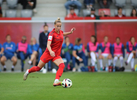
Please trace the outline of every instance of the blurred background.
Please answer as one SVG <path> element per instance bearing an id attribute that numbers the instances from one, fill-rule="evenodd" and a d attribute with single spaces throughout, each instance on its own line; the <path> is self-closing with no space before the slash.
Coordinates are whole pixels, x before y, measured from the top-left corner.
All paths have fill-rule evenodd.
<path id="1" fill-rule="evenodd" d="M 44 25 L 47 25 L 47 33 L 51 31 L 53 29 L 54 25 L 54 21 L 59 17 L 61 18 L 62 24 L 62 30 L 65 31 L 70 31 L 71 28 L 75 26 L 76 30 L 73 34 L 69 36 L 70 44 L 71 42 L 74 46 L 75 44 L 75 39 L 80 37 L 85 48 L 86 49 L 87 44 L 90 40 L 91 35 L 95 35 L 96 36 L 99 43 L 103 42 L 105 36 L 108 36 L 108 41 L 112 44 L 116 41 L 116 37 L 120 37 L 121 41 L 124 45 L 126 53 L 126 44 L 130 39 L 130 37 L 134 37 L 137 41 L 137 6 L 137 0 L 0 0 L 0 44 L 2 44 L 6 42 L 6 36 L 9 34 L 11 37 L 11 41 L 13 41 L 16 45 L 22 40 L 22 36 L 26 36 L 28 38 L 27 39 L 26 43 L 31 44 L 31 39 L 32 37 L 36 38 L 37 43 L 40 45 L 40 33 L 41 33 L 46 30 Z M 25 70 L 31 67 L 32 66 L 27 63 L 29 61 L 31 54 L 29 54 L 29 55 L 24 61 L 25 66 L 24 68 Z M 17 65 L 15 67 L 15 71 L 20 71 L 21 67 L 20 58 L 18 57 Z M 12 64 L 12 63 L 9 59 L 6 63 L 6 71 L 10 71 Z M 54 68 L 57 69 L 54 64 L 51 63 L 51 66 L 49 63 L 46 67 L 47 71 L 51 71 L 53 67 Z M 91 66 L 90 57 L 89 58 L 87 53 L 84 54 L 87 55 L 88 66 Z M 131 68 L 130 63 L 126 68 L 127 71 L 131 70 Z M 66 57 L 62 55 L 66 64 L 67 60 Z M 107 60 L 105 58 L 104 62 L 104 66 L 108 66 L 105 64 Z M 97 68 L 99 69 L 100 67 L 98 63 L 97 64 Z M 1 64 L 1 71 L 3 70 L 3 66 Z M 118 61 L 117 66 L 120 66 L 120 63 Z M 68 69 L 68 65 L 66 65 L 67 71 Z M 136 65 L 136 58 L 135 60 L 135 64 L 133 65 Z M 16 50 L 15 52 L 15 57 L 16 55 Z M 79 65 L 82 66 L 84 65 Z M 71 69 L 70 67 L 69 70 Z"/>

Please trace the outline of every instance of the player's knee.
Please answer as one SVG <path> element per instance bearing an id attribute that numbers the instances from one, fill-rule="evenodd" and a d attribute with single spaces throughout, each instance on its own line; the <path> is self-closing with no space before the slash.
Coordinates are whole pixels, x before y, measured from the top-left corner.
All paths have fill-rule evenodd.
<path id="1" fill-rule="evenodd" d="M 2 63 L 5 62 L 4 55 L 0 60 Z"/>
<path id="2" fill-rule="evenodd" d="M 114 60 L 117 60 L 119 58 L 116 56 L 115 55 Z"/>
<path id="3" fill-rule="evenodd" d="M 58 66 L 64 69 L 65 68 L 65 64 L 63 63 L 62 63 Z"/>
<path id="4" fill-rule="evenodd" d="M 120 60 L 123 60 L 123 57 L 121 55 Z"/>

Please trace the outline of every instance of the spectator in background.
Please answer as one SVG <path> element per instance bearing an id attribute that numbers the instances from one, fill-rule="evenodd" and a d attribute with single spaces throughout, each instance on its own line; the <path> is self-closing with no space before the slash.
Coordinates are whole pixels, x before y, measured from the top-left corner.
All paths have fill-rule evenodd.
<path id="1" fill-rule="evenodd" d="M 132 17 L 137 17 L 137 13 L 136 9 L 132 9 L 131 16 Z"/>
<path id="2" fill-rule="evenodd" d="M 82 6 L 82 4 L 77 0 L 69 0 L 65 3 L 65 7 L 68 11 L 70 9 L 68 8 L 72 5 L 76 5 L 78 8 L 79 10 L 79 12 Z"/>
<path id="3" fill-rule="evenodd" d="M 34 67 L 36 65 L 36 61 L 38 56 L 39 45 L 37 43 L 36 38 L 31 38 L 31 42 L 29 46 L 29 51 L 31 56 L 29 62 L 28 60 L 28 64 L 30 64 L 31 66 L 31 63 Z"/>
<path id="4" fill-rule="evenodd" d="M 28 8 L 33 9 L 33 12 L 36 13 L 37 12 L 36 9 L 36 2 L 37 4 L 36 0 L 19 0 L 18 3 L 20 3 L 23 7 L 23 9 L 27 9 Z"/>
<path id="5" fill-rule="evenodd" d="M 134 66 L 134 59 L 136 55 L 137 43 L 135 42 L 135 38 L 133 37 L 131 37 L 129 42 L 126 43 L 127 55 L 126 54 L 127 58 L 127 61 L 125 63 L 127 66 L 131 60 L 131 70 L 134 71 L 135 71 Z"/>
<path id="6" fill-rule="evenodd" d="M 33 8 L 33 12 L 36 13 L 37 12 L 36 7 L 37 1 L 35 0 L 28 0 L 28 3 L 31 8 L 32 10 Z"/>
<path id="7" fill-rule="evenodd" d="M 102 11 L 100 11 L 100 17 L 109 17 L 109 15 L 105 15 L 105 13 L 102 9 Z"/>
<path id="8" fill-rule="evenodd" d="M 4 56 L 2 56 L 1 61 L 1 63 L 3 67 L 3 71 L 6 71 L 6 68 L 5 61 L 9 59 L 13 62 L 12 66 L 11 71 L 14 71 L 14 68 L 17 62 L 17 59 L 14 55 L 14 54 L 16 51 L 16 46 L 14 42 L 11 42 L 11 36 L 8 34 L 6 37 L 6 41 L 8 41 L 3 44 L 4 52 Z"/>
<path id="9" fill-rule="evenodd" d="M 70 69 L 70 63 L 72 56 L 73 44 L 71 42 L 70 44 L 69 37 L 65 37 L 65 43 L 63 43 L 62 48 L 62 53 L 67 60 L 66 67 L 67 67 L 66 70 L 67 68 Z"/>
<path id="10" fill-rule="evenodd" d="M 92 8 L 94 3 L 95 3 L 95 0 L 84 0 L 84 4 L 86 5 L 87 9 L 91 9 Z"/>
<path id="11" fill-rule="evenodd" d="M 111 0 L 98 0 L 100 7 L 101 8 L 109 8 L 111 3 Z"/>
<path id="12" fill-rule="evenodd" d="M 43 27 L 44 29 L 44 31 L 39 34 L 39 40 L 40 48 L 42 49 L 42 53 L 43 52 L 46 50 L 47 46 L 48 35 L 49 35 L 48 29 L 48 25 L 45 23 Z M 43 41 L 44 41 L 44 42 L 43 43 Z"/>
<path id="13" fill-rule="evenodd" d="M 39 34 L 39 43 L 41 50 L 42 48 L 42 52 L 43 54 L 46 49 L 47 47 L 48 35 L 49 35 L 48 26 L 46 22 L 43 27 L 44 31 Z M 49 69 L 51 69 L 51 62 L 49 60 L 48 65 Z"/>
<path id="14" fill-rule="evenodd" d="M 76 62 L 79 66 L 80 62 L 83 62 L 85 67 L 87 67 L 87 65 L 85 53 L 85 49 L 82 43 L 82 42 L 81 38 L 77 38 L 75 42 L 75 46 L 73 48 L 73 53 L 72 51 L 73 56 L 72 61 L 73 59 L 73 70 L 71 71 L 75 72 L 76 71 L 75 64 Z M 79 67 L 78 71 L 81 71 Z"/>
<path id="15" fill-rule="evenodd" d="M 91 14 L 86 16 L 86 17 L 90 17 L 94 18 L 98 16 L 96 15 L 95 14 L 95 9 L 93 8 L 91 8 Z"/>
<path id="16" fill-rule="evenodd" d="M 121 17 L 119 18 L 124 17 L 126 16 L 122 14 L 122 8 L 120 6 L 118 9 L 118 14 L 114 17 Z"/>
<path id="17" fill-rule="evenodd" d="M 112 62 L 112 49 L 111 51 L 112 46 L 111 45 L 109 41 L 108 43 L 108 37 L 106 36 L 105 35 L 104 40 L 100 45 L 101 51 L 102 52 L 100 56 L 99 56 L 100 70 L 103 71 L 103 64 L 102 59 L 107 58 L 108 60 L 108 66 L 110 66 Z"/>
<path id="18" fill-rule="evenodd" d="M 20 41 L 17 45 L 17 49 L 16 50 L 18 59 L 21 59 L 21 70 L 23 73 L 24 70 L 25 58 L 26 60 L 29 55 L 29 46 L 27 42 L 25 41 L 27 40 L 26 36 L 22 36 L 22 38 L 21 43 Z"/>
<path id="19" fill-rule="evenodd" d="M 74 18 L 78 16 L 76 14 L 73 7 L 71 7 L 70 9 L 70 13 L 66 16 L 69 18 Z"/>

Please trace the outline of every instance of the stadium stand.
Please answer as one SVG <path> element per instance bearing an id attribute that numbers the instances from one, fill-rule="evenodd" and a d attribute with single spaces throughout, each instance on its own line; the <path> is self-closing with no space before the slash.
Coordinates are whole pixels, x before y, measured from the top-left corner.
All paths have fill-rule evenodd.
<path id="1" fill-rule="evenodd" d="M 17 7 L 18 0 L 6 0 L 7 4 L 9 8 L 13 8 Z"/>
<path id="2" fill-rule="evenodd" d="M 6 10 L 5 18 L 6 17 L 16 17 L 17 13 L 16 10 Z"/>
<path id="3" fill-rule="evenodd" d="M 33 13 L 32 14 L 32 10 L 22 10 L 21 13 L 21 17 L 32 17 Z"/>

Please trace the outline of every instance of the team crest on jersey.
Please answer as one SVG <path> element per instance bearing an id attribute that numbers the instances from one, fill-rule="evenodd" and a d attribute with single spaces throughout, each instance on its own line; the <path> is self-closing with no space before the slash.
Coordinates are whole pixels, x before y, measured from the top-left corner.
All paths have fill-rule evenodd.
<path id="1" fill-rule="evenodd" d="M 49 36 L 48 39 L 51 40 L 52 40 L 52 36 Z"/>

